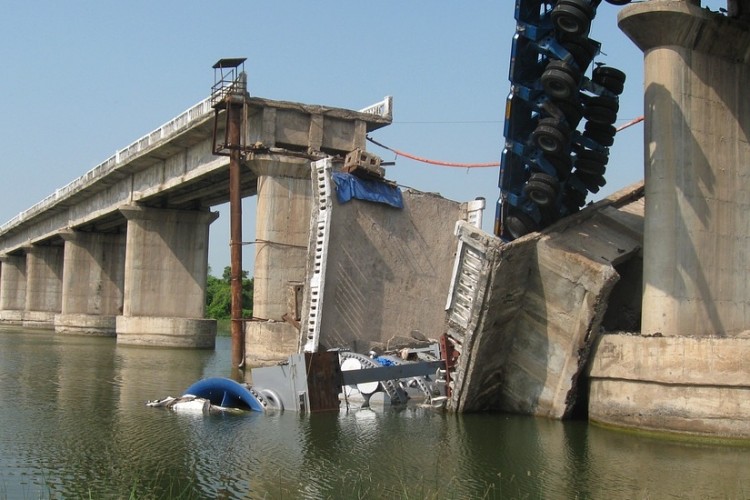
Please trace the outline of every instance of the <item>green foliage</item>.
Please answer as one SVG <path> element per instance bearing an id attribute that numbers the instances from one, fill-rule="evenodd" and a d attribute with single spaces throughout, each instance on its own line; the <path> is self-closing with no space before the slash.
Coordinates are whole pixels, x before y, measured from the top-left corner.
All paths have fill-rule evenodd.
<path id="1" fill-rule="evenodd" d="M 231 315 L 231 267 L 225 267 L 221 279 L 213 276 L 210 269 L 207 279 L 206 296 L 206 317 L 213 319 L 229 319 Z M 242 271 L 242 295 L 243 317 L 247 318 L 252 317 L 253 309 L 253 279 L 248 277 L 248 271 Z"/>

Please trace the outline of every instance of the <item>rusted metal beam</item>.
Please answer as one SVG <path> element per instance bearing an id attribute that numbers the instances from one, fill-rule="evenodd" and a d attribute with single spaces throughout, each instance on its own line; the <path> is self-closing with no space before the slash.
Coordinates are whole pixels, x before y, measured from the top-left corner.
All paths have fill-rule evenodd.
<path id="1" fill-rule="evenodd" d="M 228 127 L 227 135 L 230 148 L 229 181 L 230 213 L 230 245 L 231 287 L 231 327 L 232 349 L 232 365 L 241 368 L 244 364 L 244 325 L 242 313 L 242 209 L 240 166 L 242 152 L 240 148 L 241 139 L 243 104 L 231 102 L 227 105 Z"/>

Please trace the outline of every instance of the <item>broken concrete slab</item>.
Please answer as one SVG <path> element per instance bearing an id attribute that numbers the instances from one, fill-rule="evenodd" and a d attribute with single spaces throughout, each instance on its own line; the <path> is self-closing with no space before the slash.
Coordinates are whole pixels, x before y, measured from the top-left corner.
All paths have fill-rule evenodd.
<path id="1" fill-rule="evenodd" d="M 531 234 L 510 243 L 460 223 L 456 231 L 460 240 L 458 258 L 448 313 L 448 333 L 461 353 L 456 366 L 449 407 L 456 411 L 500 410 L 562 419 L 572 412 L 577 396 L 577 380 L 587 361 L 591 345 L 599 333 L 610 295 L 620 276 L 615 267 L 638 255 L 642 246 L 643 218 L 643 183 L 621 191 L 548 228 L 544 232 Z"/>
<path id="2" fill-rule="evenodd" d="M 314 164 L 318 166 L 310 244 L 301 331 L 301 348 L 312 350 L 328 348 L 343 348 L 366 353 L 373 349 L 399 348 L 409 344 L 419 345 L 426 338 L 438 338 L 444 331 L 445 305 L 456 248 L 455 238 L 451 230 L 457 220 L 467 216 L 466 205 L 446 199 L 436 194 L 407 190 L 402 192 L 404 209 L 399 209 L 383 204 L 353 199 L 343 204 L 337 200 L 330 179 L 334 163 L 328 159 Z"/>

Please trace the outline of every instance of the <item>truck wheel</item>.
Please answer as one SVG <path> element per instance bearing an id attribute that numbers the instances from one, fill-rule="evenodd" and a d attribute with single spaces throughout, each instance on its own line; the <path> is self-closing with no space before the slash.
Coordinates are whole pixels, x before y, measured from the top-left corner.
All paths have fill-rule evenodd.
<path id="1" fill-rule="evenodd" d="M 559 119 L 564 119 L 567 123 L 570 129 L 573 130 L 577 127 L 583 117 L 582 106 L 576 97 L 574 95 L 573 98 L 562 100 L 557 100 L 549 103 L 548 106 L 550 106 L 554 109 L 547 111 L 552 115 Z"/>
<path id="2" fill-rule="evenodd" d="M 545 118 L 541 120 L 531 136 L 532 143 L 546 153 L 558 156 L 563 155 L 569 143 L 569 132 L 566 126 L 561 122 L 553 118 Z"/>
<path id="3" fill-rule="evenodd" d="M 611 108 L 598 105 L 588 105 L 584 107 L 584 115 L 589 121 L 600 124 L 610 125 L 615 123 L 617 114 L 616 111 L 612 110 Z"/>
<path id="4" fill-rule="evenodd" d="M 595 161 L 589 160 L 578 160 L 575 162 L 576 172 L 578 174 L 584 173 L 587 174 L 598 175 L 602 175 L 606 172 L 606 168 L 604 164 Z"/>
<path id="5" fill-rule="evenodd" d="M 596 47 L 591 44 L 588 39 L 582 38 L 584 39 L 576 39 L 565 41 L 562 46 L 568 51 L 573 60 L 577 65 L 580 71 L 585 71 L 586 69 L 592 61 L 597 51 Z"/>
<path id="6" fill-rule="evenodd" d="M 578 82 L 574 80 L 570 74 L 559 69 L 553 68 L 545 70 L 541 77 L 541 82 L 546 94 L 551 98 L 557 100 L 565 100 L 569 99 L 578 92 Z"/>
<path id="7" fill-rule="evenodd" d="M 592 79 L 596 80 L 598 78 L 609 78 L 625 83 L 626 79 L 626 74 L 620 70 L 610 66 L 601 65 L 594 68 L 592 72 Z"/>
<path id="8" fill-rule="evenodd" d="M 609 158 L 607 154 L 596 151 L 583 149 L 577 151 L 577 160 L 587 160 L 592 161 L 606 165 L 608 162 Z"/>
<path id="9" fill-rule="evenodd" d="M 606 96 L 594 96 L 592 97 L 588 97 L 585 102 L 586 106 L 599 106 L 607 108 L 612 110 L 615 112 L 619 111 L 619 103 L 617 99 L 612 97 Z"/>
<path id="10" fill-rule="evenodd" d="M 592 75 L 592 81 L 604 87 L 608 90 L 616 95 L 620 95 L 623 91 L 626 78 L 625 73 L 612 67 L 604 66 L 599 66 L 594 69 Z"/>
<path id="11" fill-rule="evenodd" d="M 514 209 L 505 219 L 504 224 L 504 230 L 505 228 L 514 240 L 531 232 L 538 230 L 538 226 L 533 219 L 524 213 Z"/>
<path id="12" fill-rule="evenodd" d="M 559 3 L 551 12 L 551 18 L 553 23 L 561 38 L 582 37 L 587 37 L 590 30 L 592 16 L 580 8 L 579 6 L 568 3 Z"/>
<path id="13" fill-rule="evenodd" d="M 555 201 L 557 194 L 555 190 L 547 184 L 543 182 L 533 180 L 529 180 L 523 190 L 525 195 L 533 202 L 542 207 L 547 207 L 553 204 Z"/>
<path id="14" fill-rule="evenodd" d="M 583 135 L 583 136 L 593 140 L 602 146 L 608 147 L 614 145 L 614 137 L 616 133 L 616 129 L 613 125 L 597 124 L 593 122 L 587 122 Z"/>
<path id="15" fill-rule="evenodd" d="M 600 188 L 606 185 L 606 181 L 602 175 L 591 174 L 585 173 L 580 173 L 576 175 L 579 179 L 590 192 L 594 193 L 598 192 Z"/>
<path id="16" fill-rule="evenodd" d="M 611 147 L 614 143 L 614 136 L 604 133 L 598 130 L 592 130 L 585 130 L 582 135 L 587 138 L 592 140 L 598 144 L 605 147 Z"/>

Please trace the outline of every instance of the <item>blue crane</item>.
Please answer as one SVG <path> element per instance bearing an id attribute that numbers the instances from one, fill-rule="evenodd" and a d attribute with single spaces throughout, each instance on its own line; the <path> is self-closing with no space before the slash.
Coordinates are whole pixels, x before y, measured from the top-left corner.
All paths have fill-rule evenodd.
<path id="1" fill-rule="evenodd" d="M 604 174 L 616 131 L 614 126 L 619 108 L 619 96 L 623 91 L 626 75 L 618 69 L 597 63 L 588 77 L 587 72 L 602 45 L 589 37 L 590 28 L 601 0 L 515 0 L 516 31 L 513 38 L 509 76 L 512 87 L 506 103 L 504 132 L 505 142 L 501 160 L 499 183 L 501 193 L 496 212 L 495 234 L 508 241 L 543 228 L 564 216 L 577 212 L 585 203 L 588 192 L 595 193 L 606 184 Z M 632 0 L 605 0 L 612 5 L 626 5 Z"/>

